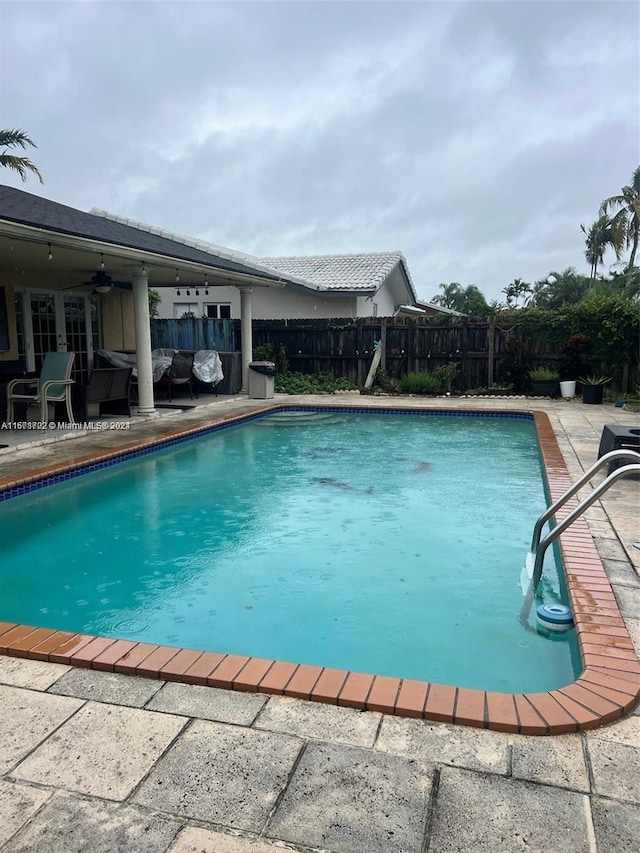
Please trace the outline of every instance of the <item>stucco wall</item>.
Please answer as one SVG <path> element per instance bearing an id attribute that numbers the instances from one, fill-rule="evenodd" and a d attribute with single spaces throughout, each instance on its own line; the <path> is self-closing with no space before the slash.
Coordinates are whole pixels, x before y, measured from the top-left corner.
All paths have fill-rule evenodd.
<path id="1" fill-rule="evenodd" d="M 357 316 L 357 301 L 355 297 L 321 296 L 287 287 L 279 288 L 254 286 L 252 290 L 252 315 L 254 319 L 284 319 L 350 317 Z M 240 319 L 240 294 L 236 286 L 209 287 L 209 296 L 204 296 L 200 287 L 200 296 L 195 296 L 194 289 L 190 287 L 191 295 L 186 297 L 186 290 L 181 287 L 181 295 L 177 296 L 173 288 L 159 291 L 163 298 L 159 308 L 159 318 L 174 318 L 174 302 L 197 304 L 196 317 L 204 316 L 206 303 L 227 303 L 231 305 L 231 318 Z M 365 316 L 371 316 L 371 303 L 369 302 L 364 312 Z"/>

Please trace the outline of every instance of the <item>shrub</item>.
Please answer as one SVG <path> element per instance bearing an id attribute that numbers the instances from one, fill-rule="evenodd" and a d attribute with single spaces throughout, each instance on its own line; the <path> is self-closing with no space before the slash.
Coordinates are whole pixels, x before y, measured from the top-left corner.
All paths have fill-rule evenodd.
<path id="1" fill-rule="evenodd" d="M 438 393 L 441 389 L 441 379 L 433 373 L 427 372 L 421 373 L 409 373 L 400 380 L 398 387 L 401 392 L 407 394 L 417 394 L 422 395 Z"/>
<path id="2" fill-rule="evenodd" d="M 558 372 L 548 368 L 538 367 L 529 371 L 529 377 L 533 380 L 552 381 L 556 381 L 560 378 Z"/>
<path id="3" fill-rule="evenodd" d="M 433 375 L 437 377 L 440 381 L 441 385 L 440 387 L 445 389 L 449 392 L 451 392 L 453 383 L 458 372 L 459 364 L 451 361 L 449 364 L 440 366 L 433 371 Z"/>
<path id="4" fill-rule="evenodd" d="M 273 347 L 271 343 L 264 343 L 266 344 L 259 345 L 253 348 L 252 357 L 252 361 L 271 361 L 273 356 Z"/>
<path id="5" fill-rule="evenodd" d="M 315 374 L 286 373 L 275 375 L 275 389 L 277 393 L 300 394 L 315 394 L 332 393 L 339 390 L 357 390 L 357 386 L 345 378 L 337 378 L 325 373 Z"/>

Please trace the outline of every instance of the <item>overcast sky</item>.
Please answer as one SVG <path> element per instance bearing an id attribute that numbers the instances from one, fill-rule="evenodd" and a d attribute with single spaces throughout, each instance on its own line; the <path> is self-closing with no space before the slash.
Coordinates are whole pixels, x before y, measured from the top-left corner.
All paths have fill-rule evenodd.
<path id="1" fill-rule="evenodd" d="M 25 184 L 4 169 L 0 181 L 87 211 L 94 206 L 261 256 L 301 255 L 402 250 L 421 298 L 435 296 L 440 282 L 475 284 L 492 300 L 515 276 L 531 281 L 570 264 L 587 273 L 580 223 L 591 224 L 602 199 L 621 190 L 640 161 L 639 4 L 622 0 L 556 0 L 447 2 L 152 2 L 0 2 L 0 126 L 25 129 L 39 147 L 31 155 L 46 179 L 43 187 L 31 176 Z"/>

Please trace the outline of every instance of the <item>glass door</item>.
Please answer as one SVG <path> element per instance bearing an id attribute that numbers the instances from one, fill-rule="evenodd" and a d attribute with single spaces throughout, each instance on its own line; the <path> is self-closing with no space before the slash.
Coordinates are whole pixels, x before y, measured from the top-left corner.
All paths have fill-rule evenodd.
<path id="1" fill-rule="evenodd" d="M 60 292 L 24 291 L 23 296 L 24 312 L 22 317 L 24 354 L 28 372 L 39 373 L 46 353 L 58 351 L 71 351 L 75 353 L 72 376 L 77 383 L 86 384 L 93 364 L 93 339 L 92 328 L 94 324 L 89 297 L 85 294 L 73 294 Z"/>

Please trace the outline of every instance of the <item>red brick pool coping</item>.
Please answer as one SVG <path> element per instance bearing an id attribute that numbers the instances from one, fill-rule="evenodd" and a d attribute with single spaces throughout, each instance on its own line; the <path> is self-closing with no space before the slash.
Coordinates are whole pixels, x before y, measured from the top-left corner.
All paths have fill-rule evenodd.
<path id="1" fill-rule="evenodd" d="M 612 589 L 584 517 L 579 519 L 559 538 L 567 585 L 584 670 L 574 683 L 562 688 L 540 693 L 507 694 L 355 672 L 227 654 L 190 650 L 0 622 L 0 654 L 192 684 L 288 696 L 353 708 L 530 735 L 562 734 L 598 727 L 619 718 L 635 706 L 640 697 L 640 665 Z M 165 429 L 151 440 L 130 442 L 116 449 L 85 455 L 65 464 L 48 466 L 16 478 L 0 478 L 0 492 L 120 456 L 175 438 L 202 432 L 212 426 L 244 421 L 248 412 L 227 417 L 220 415 L 189 429 Z M 533 411 L 551 501 L 556 501 L 572 484 L 547 414 Z M 293 407 L 271 402 L 251 413 Z M 359 403 L 351 408 L 382 411 Z M 522 410 L 498 414 L 528 414 Z M 567 504 L 567 510 L 575 505 L 575 498 Z M 486 410 L 475 412 L 486 417 Z M 411 411 L 436 411 L 428 408 Z"/>

